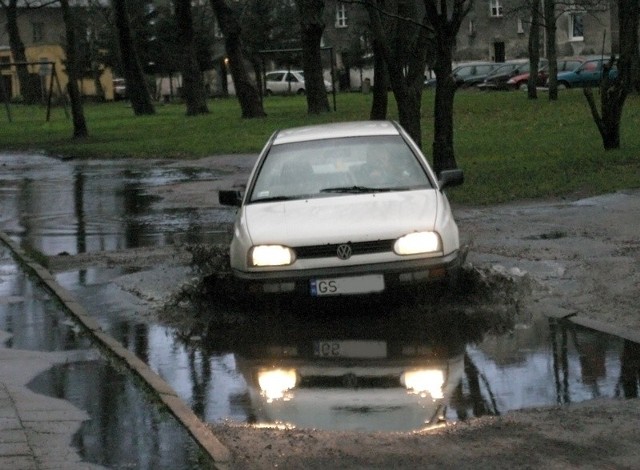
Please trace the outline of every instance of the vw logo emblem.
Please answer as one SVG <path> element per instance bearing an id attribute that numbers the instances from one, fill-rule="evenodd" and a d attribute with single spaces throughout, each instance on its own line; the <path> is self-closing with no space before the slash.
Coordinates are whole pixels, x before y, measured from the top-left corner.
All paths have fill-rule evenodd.
<path id="1" fill-rule="evenodd" d="M 352 255 L 352 249 L 350 245 L 346 244 L 342 244 L 337 247 L 337 255 L 339 259 L 345 260 L 349 259 Z"/>

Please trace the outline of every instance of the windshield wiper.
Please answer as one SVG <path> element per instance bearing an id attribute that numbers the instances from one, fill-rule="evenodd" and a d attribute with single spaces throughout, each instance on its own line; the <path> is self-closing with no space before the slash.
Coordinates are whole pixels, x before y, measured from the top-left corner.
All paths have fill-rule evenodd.
<path id="1" fill-rule="evenodd" d="M 370 193 L 392 191 L 394 188 L 377 188 L 373 187 L 359 186 L 355 185 L 355 186 L 340 187 L 336 187 L 324 188 L 319 191 L 325 193 L 327 192 L 332 193 Z"/>
<path id="2" fill-rule="evenodd" d="M 397 190 L 399 188 L 374 188 L 367 186 L 340 186 L 333 188 L 325 188 L 320 190 L 321 193 L 347 193 L 351 194 L 368 193 L 379 193 Z"/>
<path id="3" fill-rule="evenodd" d="M 272 197 L 259 198 L 251 200 L 251 203 L 274 202 L 281 201 L 286 201 L 290 200 L 299 199 L 299 196 L 294 197 L 292 196 L 274 196 Z"/>

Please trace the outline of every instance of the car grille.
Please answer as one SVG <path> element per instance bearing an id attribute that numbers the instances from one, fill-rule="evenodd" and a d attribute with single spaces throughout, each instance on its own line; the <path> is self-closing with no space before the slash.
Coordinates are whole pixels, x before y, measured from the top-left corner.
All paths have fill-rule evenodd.
<path id="1" fill-rule="evenodd" d="M 374 241 L 339 244 L 333 244 L 310 246 L 294 247 L 298 259 L 338 257 L 337 252 L 338 247 L 342 245 L 350 245 L 352 252 L 352 256 L 358 255 L 388 252 L 392 251 L 395 240 L 378 240 Z"/>
<path id="2" fill-rule="evenodd" d="M 353 374 L 347 374 L 342 376 L 321 376 L 301 377 L 297 387 L 300 388 L 361 388 L 365 389 L 380 388 L 395 388 L 402 387 L 399 376 L 356 376 Z"/>

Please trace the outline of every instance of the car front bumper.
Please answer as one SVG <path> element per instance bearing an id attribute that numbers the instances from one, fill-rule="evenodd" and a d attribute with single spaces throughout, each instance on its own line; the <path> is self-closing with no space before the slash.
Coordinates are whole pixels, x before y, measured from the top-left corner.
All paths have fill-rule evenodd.
<path id="1" fill-rule="evenodd" d="M 422 281 L 440 281 L 455 274 L 460 267 L 460 260 L 459 251 L 457 250 L 443 257 L 416 259 L 392 262 L 349 266 L 301 270 L 267 270 L 258 272 L 232 271 L 236 278 L 249 284 L 249 290 L 253 292 L 310 292 L 310 282 L 315 279 L 330 278 L 353 277 L 375 274 L 383 274 L 385 288 L 399 284 Z"/>

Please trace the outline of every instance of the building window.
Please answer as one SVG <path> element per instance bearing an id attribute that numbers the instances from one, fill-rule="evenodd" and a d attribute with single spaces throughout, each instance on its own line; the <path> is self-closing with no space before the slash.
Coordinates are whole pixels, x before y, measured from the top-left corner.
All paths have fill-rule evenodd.
<path id="1" fill-rule="evenodd" d="M 584 18 L 584 13 L 569 13 L 569 36 L 570 40 L 579 41 L 584 40 L 584 26 L 583 22 Z"/>
<path id="2" fill-rule="evenodd" d="M 518 18 L 517 21 L 517 33 L 520 34 L 524 34 L 524 27 L 523 22 L 521 18 Z"/>
<path id="3" fill-rule="evenodd" d="M 490 0 L 489 5 L 490 3 L 490 16 L 493 17 L 502 17 L 503 13 L 503 10 L 502 5 L 500 0 Z"/>
<path id="4" fill-rule="evenodd" d="M 475 34 L 475 25 L 473 20 L 470 20 L 468 26 L 468 35 L 470 36 L 474 36 Z"/>
<path id="5" fill-rule="evenodd" d="M 44 41 L 44 23 L 40 22 L 33 22 L 32 25 L 32 36 L 33 42 L 40 42 Z"/>
<path id="6" fill-rule="evenodd" d="M 347 27 L 347 16 L 346 7 L 344 4 L 340 3 L 336 5 L 336 18 L 335 27 L 338 28 L 343 28 Z"/>

